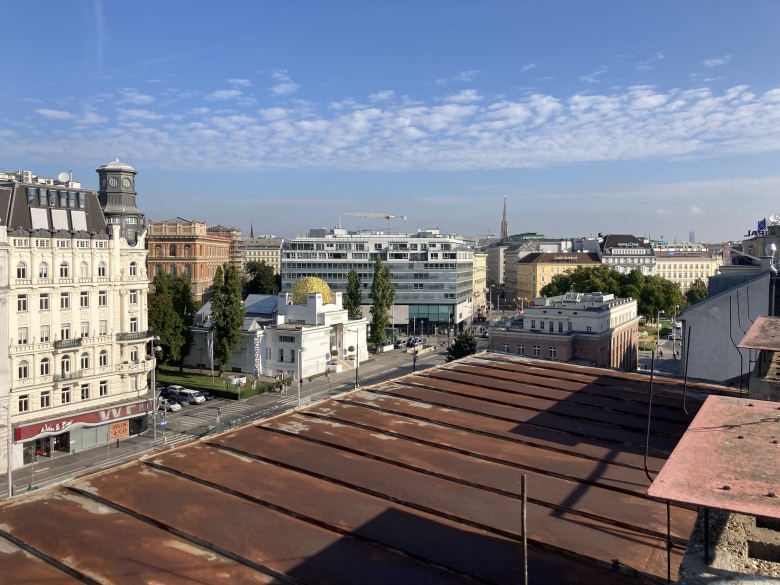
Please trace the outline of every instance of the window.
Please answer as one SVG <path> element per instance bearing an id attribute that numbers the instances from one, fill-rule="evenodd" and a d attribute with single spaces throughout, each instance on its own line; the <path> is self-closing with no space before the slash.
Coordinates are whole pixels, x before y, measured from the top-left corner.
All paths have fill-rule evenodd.
<path id="1" fill-rule="evenodd" d="M 50 395 L 50 391 L 43 391 L 40 396 L 40 406 L 43 410 L 43 408 L 47 408 L 51 406 Z"/>
<path id="2" fill-rule="evenodd" d="M 80 388 L 81 398 L 81 400 L 88 400 L 89 398 L 90 391 L 89 384 L 82 384 Z"/>
<path id="3" fill-rule="evenodd" d="M 541 349 L 540 346 L 536 345 L 537 346 L 533 346 L 533 356 L 536 357 L 540 357 L 541 353 Z"/>
<path id="4" fill-rule="evenodd" d="M 105 320 L 100 320 L 99 323 L 99 336 L 105 336 L 108 334 L 107 321 Z"/>
<path id="5" fill-rule="evenodd" d="M 135 262 L 131 262 L 129 268 L 129 275 L 132 276 L 137 276 L 137 263 Z"/>
<path id="6" fill-rule="evenodd" d="M 89 364 L 90 360 L 89 355 L 87 352 L 81 354 L 80 359 L 80 368 L 83 370 L 89 369 Z"/>
<path id="7" fill-rule="evenodd" d="M 61 359 L 61 374 L 64 376 L 69 374 L 70 372 L 70 356 L 65 355 Z"/>
<path id="8" fill-rule="evenodd" d="M 524 344 L 521 344 L 517 346 L 517 351 L 518 355 L 525 355 L 525 348 Z"/>
<path id="9" fill-rule="evenodd" d="M 131 290 L 129 294 L 129 303 L 133 305 L 138 304 L 138 291 L 136 290 Z"/>
<path id="10" fill-rule="evenodd" d="M 98 265 L 98 277 L 105 277 L 106 275 L 106 266 L 105 262 L 101 261 Z"/>
<path id="11" fill-rule="evenodd" d="M 18 408 L 19 412 L 29 412 L 29 395 L 20 395 L 18 401 Z"/>
<path id="12" fill-rule="evenodd" d="M 61 393 L 61 403 L 64 404 L 69 404 L 71 401 L 71 396 L 70 387 L 63 387 Z"/>
<path id="13" fill-rule="evenodd" d="M 69 276 L 69 267 L 68 263 L 63 261 L 60 265 L 59 272 L 60 279 L 61 278 L 68 278 Z"/>
<path id="14" fill-rule="evenodd" d="M 29 343 L 28 338 L 28 327 L 19 327 L 18 332 L 18 345 L 26 345 Z"/>
<path id="15" fill-rule="evenodd" d="M 45 262 L 41 262 L 39 265 L 39 278 L 48 278 L 48 264 Z"/>
<path id="16" fill-rule="evenodd" d="M 175 244 L 171 244 L 169 248 L 169 254 L 171 257 L 175 257 L 176 255 L 176 246 Z"/>
<path id="17" fill-rule="evenodd" d="M 81 291 L 83 292 L 80 292 L 80 307 L 83 308 L 88 308 L 89 306 L 89 293 L 85 291 Z"/>
<path id="18" fill-rule="evenodd" d="M 99 291 L 98 296 L 98 306 L 103 307 L 107 306 L 107 291 L 103 290 L 104 291 Z"/>
<path id="19" fill-rule="evenodd" d="M 64 310 L 65 309 L 69 309 L 70 307 L 69 297 L 69 293 L 61 293 L 60 300 L 60 308 Z"/>
<path id="20" fill-rule="evenodd" d="M 50 326 L 48 325 L 41 325 L 40 334 L 40 341 L 43 343 L 48 343 L 50 339 Z"/>
<path id="21" fill-rule="evenodd" d="M 562 322 L 558 322 L 558 333 L 563 333 L 563 322 L 561 321 Z"/>
<path id="22" fill-rule="evenodd" d="M 545 327 L 545 322 L 544 320 L 540 320 L 540 328 L 542 331 Z"/>
<path id="23" fill-rule="evenodd" d="M 536 329 L 536 321 L 532 319 L 531 322 L 531 330 Z"/>
<path id="24" fill-rule="evenodd" d="M 102 350 L 99 355 L 99 365 L 100 367 L 104 367 L 108 365 L 108 354 L 107 350 Z"/>
<path id="25" fill-rule="evenodd" d="M 278 361 L 280 362 L 284 362 L 284 350 L 280 348 L 279 351 L 279 357 Z"/>
<path id="26" fill-rule="evenodd" d="M 42 311 L 48 311 L 49 309 L 49 295 L 47 294 L 41 294 L 39 298 L 39 310 Z"/>
<path id="27" fill-rule="evenodd" d="M 130 320 L 130 332 L 138 332 L 138 318 L 133 316 Z"/>
<path id="28" fill-rule="evenodd" d="M 549 323 L 549 332 L 552 333 L 554 332 L 554 323 L 555 322 L 551 321 Z"/>
<path id="29" fill-rule="evenodd" d="M 509 352 L 509 344 L 505 343 L 506 344 L 502 344 L 502 351 L 505 352 Z"/>
<path id="30" fill-rule="evenodd" d="M 60 330 L 61 339 L 64 340 L 70 339 L 70 327 L 69 323 L 63 323 L 61 326 L 61 332 Z"/>
<path id="31" fill-rule="evenodd" d="M 27 277 L 27 268 L 26 263 L 22 262 L 19 262 L 17 266 L 17 273 L 16 277 L 20 279 L 26 279 Z"/>
<path id="32" fill-rule="evenodd" d="M 557 356 L 557 348 L 555 347 L 550 347 L 548 351 L 549 351 L 549 358 L 551 359 L 555 359 Z"/>
<path id="33" fill-rule="evenodd" d="M 40 363 L 40 375 L 43 376 L 48 376 L 50 371 L 50 362 L 49 358 L 43 358 Z"/>
<path id="34" fill-rule="evenodd" d="M 17 295 L 17 312 L 27 312 L 28 308 L 27 301 L 27 295 Z"/>
<path id="35" fill-rule="evenodd" d="M 86 321 L 85 322 L 81 322 L 80 329 L 80 336 L 81 338 L 85 338 L 89 337 L 89 323 L 90 322 Z"/>
<path id="36" fill-rule="evenodd" d="M 29 376 L 29 362 L 24 360 L 19 363 L 18 370 L 18 379 L 27 379 Z"/>
<path id="37" fill-rule="evenodd" d="M 587 333 L 588 332 L 592 332 L 592 326 L 588 325 L 586 328 Z"/>
<path id="38" fill-rule="evenodd" d="M 101 397 L 107 396 L 108 394 L 108 381 L 103 380 L 99 382 L 99 393 Z"/>
<path id="39" fill-rule="evenodd" d="M 138 391 L 138 380 L 136 376 L 131 376 L 130 379 L 130 390 L 134 392 Z"/>
<path id="40" fill-rule="evenodd" d="M 82 278 L 87 278 L 89 275 L 89 271 L 88 266 L 86 262 L 81 262 L 79 268 L 79 276 Z"/>
<path id="41" fill-rule="evenodd" d="M 130 361 L 133 362 L 137 362 L 138 360 L 138 348 L 133 346 L 130 350 Z"/>

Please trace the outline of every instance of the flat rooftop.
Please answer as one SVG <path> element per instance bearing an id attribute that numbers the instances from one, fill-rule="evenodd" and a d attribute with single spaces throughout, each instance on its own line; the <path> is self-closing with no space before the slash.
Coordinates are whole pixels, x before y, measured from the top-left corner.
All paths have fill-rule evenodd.
<path id="1" fill-rule="evenodd" d="M 682 382 L 670 379 L 655 379 L 649 452 L 644 462 L 649 386 L 647 376 L 496 354 L 481 354 L 355 391 L 288 413 L 41 491 L 0 504 L 0 583 L 325 583 L 354 584 L 521 583 L 521 475 L 526 474 L 529 581 L 534 584 L 599 583 L 665 583 L 667 572 L 667 506 L 646 496 L 650 481 L 659 471 L 691 420 L 682 407 Z M 697 514 L 691 509 L 671 506 L 671 573 L 674 578 Z M 689 383 L 686 407 L 695 414 L 706 395 L 725 388 Z"/>

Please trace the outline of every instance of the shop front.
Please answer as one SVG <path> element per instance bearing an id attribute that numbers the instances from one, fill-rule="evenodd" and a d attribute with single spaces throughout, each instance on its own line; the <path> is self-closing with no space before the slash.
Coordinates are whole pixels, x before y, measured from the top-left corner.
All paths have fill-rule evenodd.
<path id="1" fill-rule="evenodd" d="M 14 427 L 14 443 L 22 445 L 23 465 L 34 463 L 39 457 L 53 457 L 64 454 L 75 453 L 114 441 L 139 434 L 147 429 L 148 419 L 151 403 L 147 400 L 72 415 Z"/>

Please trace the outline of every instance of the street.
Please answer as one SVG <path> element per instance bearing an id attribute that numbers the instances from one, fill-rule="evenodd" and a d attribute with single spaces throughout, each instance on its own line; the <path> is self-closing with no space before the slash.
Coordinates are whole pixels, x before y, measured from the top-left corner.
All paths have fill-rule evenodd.
<path id="1" fill-rule="evenodd" d="M 287 388 L 285 393 L 271 392 L 240 400 L 215 399 L 202 404 L 185 406 L 179 412 L 166 412 L 164 418 L 158 413 L 156 430 L 150 429 L 139 435 L 106 444 L 76 453 L 57 454 L 51 457 L 41 457 L 34 463 L 12 471 L 13 493 L 18 494 L 63 482 L 73 478 L 133 460 L 144 455 L 188 442 L 205 435 L 266 418 L 299 407 L 298 384 Z M 369 385 L 411 373 L 414 367 L 418 371 L 446 362 L 446 351 L 440 345 L 434 352 L 418 354 L 415 366 L 413 355 L 401 349 L 372 355 L 371 359 L 359 365 L 359 386 Z M 300 387 L 300 402 L 302 406 L 355 388 L 355 369 L 350 369 L 339 373 L 304 380 Z M 7 476 L 3 474 L 0 481 L 0 497 L 7 497 Z M 165 420 L 164 431 L 159 423 Z"/>
<path id="2" fill-rule="evenodd" d="M 682 372 L 682 356 L 675 359 L 675 349 L 678 354 L 681 352 L 681 345 L 678 340 L 676 343 L 671 340 L 662 340 L 658 346 L 659 351 L 656 353 L 654 364 L 654 374 L 663 375 L 679 376 Z M 652 361 L 652 351 L 639 350 L 638 371 L 648 373 L 650 372 Z"/>

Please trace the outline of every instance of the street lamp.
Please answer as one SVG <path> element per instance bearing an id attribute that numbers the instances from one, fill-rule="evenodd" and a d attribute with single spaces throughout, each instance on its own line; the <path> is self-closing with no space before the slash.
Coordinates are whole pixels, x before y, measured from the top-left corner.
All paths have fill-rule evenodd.
<path id="1" fill-rule="evenodd" d="M 491 311 L 493 310 L 492 299 L 492 293 L 494 286 L 495 285 L 490 285 L 489 290 L 489 311 Z"/>
<path id="2" fill-rule="evenodd" d="M 7 445 L 7 481 L 8 499 L 10 499 L 12 495 L 12 434 L 11 419 L 10 396 L 8 405 L 0 405 L 0 408 L 6 409 L 6 423 Z"/>
<path id="3" fill-rule="evenodd" d="M 660 342 L 660 314 L 665 314 L 664 310 L 658 310 L 657 313 L 657 333 L 656 348 L 658 349 Z"/>
<path id="4" fill-rule="evenodd" d="M 677 314 L 679 310 L 679 305 L 675 305 L 674 318 L 672 323 L 673 345 L 673 354 L 676 358 L 676 352 L 677 330 Z"/>
<path id="5" fill-rule="evenodd" d="M 299 409 L 301 406 L 301 390 L 303 374 L 303 369 L 302 358 L 303 348 L 298 349 L 298 367 L 299 371 L 298 380 L 298 386 L 297 403 Z"/>
<path id="6" fill-rule="evenodd" d="M 157 399 L 156 376 L 156 353 L 163 349 L 159 346 L 152 346 L 152 353 L 153 365 L 151 373 L 152 398 L 153 438 L 156 439 L 157 410 L 158 408 Z M 158 341 L 160 337 L 154 337 L 154 341 Z"/>

